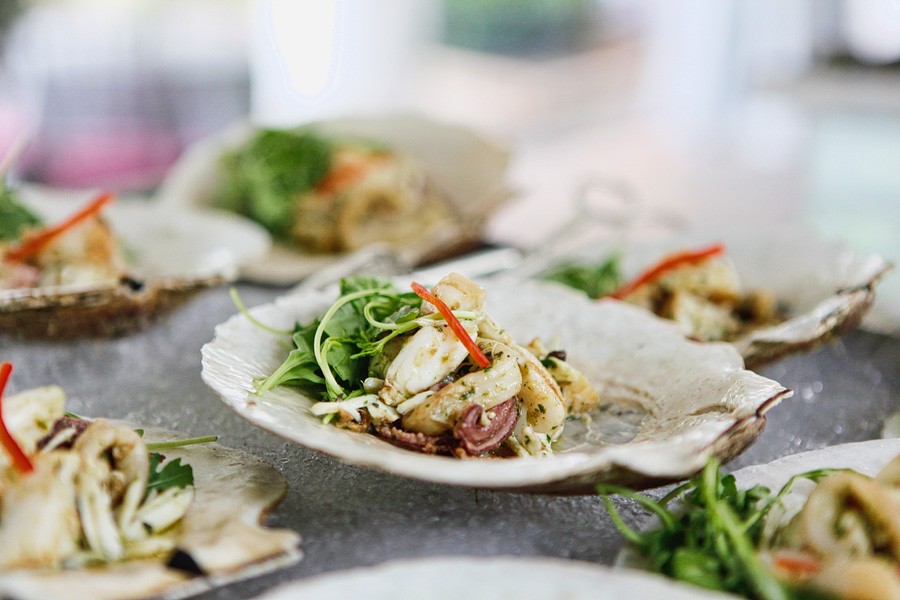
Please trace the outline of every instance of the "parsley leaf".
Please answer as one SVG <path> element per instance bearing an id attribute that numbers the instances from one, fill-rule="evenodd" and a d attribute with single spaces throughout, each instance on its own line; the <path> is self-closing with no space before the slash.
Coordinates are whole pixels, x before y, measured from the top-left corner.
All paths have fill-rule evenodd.
<path id="1" fill-rule="evenodd" d="M 156 453 L 149 453 L 150 468 L 147 489 L 148 495 L 152 490 L 163 491 L 168 488 L 177 487 L 185 487 L 193 485 L 194 481 L 192 469 L 190 465 L 181 463 L 181 457 L 167 462 L 160 468 L 161 463 L 165 458 L 162 454 Z"/>

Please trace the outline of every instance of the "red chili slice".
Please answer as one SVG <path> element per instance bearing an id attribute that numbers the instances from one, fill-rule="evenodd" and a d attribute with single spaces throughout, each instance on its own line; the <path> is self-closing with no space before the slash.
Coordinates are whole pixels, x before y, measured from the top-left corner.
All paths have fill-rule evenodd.
<path id="1" fill-rule="evenodd" d="M 669 255 L 608 296 L 612 298 L 622 299 L 643 285 L 659 278 L 668 272 L 682 266 L 696 264 L 725 252 L 724 244 L 715 244 L 710 246 L 694 250 L 686 250 Z"/>
<path id="2" fill-rule="evenodd" d="M 779 553 L 774 555 L 772 564 L 775 568 L 793 575 L 800 575 L 800 576 L 813 574 L 821 570 L 821 564 L 813 557 L 806 555 L 793 553 L 789 554 L 783 553 Z"/>
<path id="3" fill-rule="evenodd" d="M 39 252 L 55 239 L 79 223 L 101 211 L 103 207 L 114 199 L 114 195 L 110 193 L 104 193 L 97 197 L 65 220 L 57 224 L 43 229 L 25 237 L 18 245 L 11 248 L 6 252 L 3 258 L 8 261 L 15 262 L 20 262 Z"/>
<path id="4" fill-rule="evenodd" d="M 10 433 L 3 419 L 2 410 L 2 401 L 3 393 L 12 370 L 12 365 L 7 362 L 3 362 L 0 366 L 0 443 L 8 455 L 13 465 L 19 472 L 24 474 L 32 472 L 34 468 L 30 460 Z"/>
<path id="5" fill-rule="evenodd" d="M 485 368 L 491 365 L 490 361 L 473 340 L 460 322 L 445 303 L 427 290 L 420 284 L 413 282 L 411 286 L 413 291 L 422 299 L 432 304 L 450 325 L 451 329 L 459 340 L 464 346 L 478 365 Z"/>

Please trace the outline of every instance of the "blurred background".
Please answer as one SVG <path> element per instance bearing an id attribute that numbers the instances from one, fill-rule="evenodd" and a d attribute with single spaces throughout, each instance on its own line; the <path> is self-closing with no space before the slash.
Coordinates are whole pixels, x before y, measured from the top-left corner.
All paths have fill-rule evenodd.
<path id="1" fill-rule="evenodd" d="M 23 137 L 29 144 L 14 173 L 23 180 L 68 187 L 104 187 L 151 192 L 188 145 L 246 118 L 265 124 L 288 125 L 341 114 L 411 111 L 472 126 L 510 145 L 513 153 L 510 177 L 520 196 L 495 216 L 487 233 L 491 241 L 534 246 L 576 214 L 574 200 L 586 182 L 599 180 L 627 188 L 651 218 L 712 228 L 723 225 L 808 227 L 866 250 L 900 259 L 900 4 L 895 0 L 165 0 L 0 0 L 0 153 L 6 154 Z"/>

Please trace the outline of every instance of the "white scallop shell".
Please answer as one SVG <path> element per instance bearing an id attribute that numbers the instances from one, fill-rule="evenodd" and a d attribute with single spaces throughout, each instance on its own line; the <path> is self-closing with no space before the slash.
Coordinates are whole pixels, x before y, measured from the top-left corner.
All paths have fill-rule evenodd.
<path id="1" fill-rule="evenodd" d="M 640 598 L 644 600 L 726 600 L 734 597 L 676 583 L 658 576 L 639 571 L 611 568 L 585 562 L 550 559 L 504 557 L 498 558 L 444 557 L 390 562 L 375 566 L 334 572 L 283 585 L 261 596 L 257 600 L 288 600 L 296 598 L 315 598 L 319 600 L 342 600 L 347 598 L 362 597 L 372 600 L 392 600 L 398 597 L 398 590 L 415 590 L 415 596 L 432 600 L 499 600 L 513 598 L 520 600 L 590 600 L 622 598 Z"/>
<path id="2" fill-rule="evenodd" d="M 565 493 L 589 493 L 596 482 L 607 481 L 646 486 L 686 478 L 701 468 L 711 453 L 730 458 L 743 450 L 763 428 L 766 411 L 791 392 L 775 382 L 743 369 L 742 359 L 728 344 L 700 344 L 686 340 L 675 326 L 634 307 L 613 301 L 592 302 L 575 292 L 540 282 L 505 283 L 486 281 L 487 312 L 521 342 L 539 336 L 556 348 L 565 348 L 571 361 L 589 377 L 609 407 L 593 414 L 592 424 L 580 432 L 575 421 L 567 423 L 558 451 L 553 457 L 500 460 L 461 460 L 404 450 L 371 435 L 351 432 L 324 424 L 310 412 L 311 399 L 286 386 L 256 396 L 255 381 L 271 373 L 287 355 L 284 338 L 258 328 L 241 314 L 216 327 L 215 338 L 202 349 L 202 377 L 232 409 L 254 424 L 293 441 L 352 463 L 423 480 L 475 487 Z M 337 294 L 306 289 L 250 311 L 256 319 L 273 327 L 290 329 L 296 321 L 306 322 L 323 313 Z"/>
<path id="3" fill-rule="evenodd" d="M 409 155 L 423 165 L 436 190 L 447 199 L 458 220 L 437 231 L 426 231 L 422 238 L 411 240 L 394 249 L 405 264 L 412 266 L 444 256 L 477 243 L 487 217 L 513 194 L 504 179 L 510 153 L 506 149 L 465 127 L 435 121 L 409 113 L 381 116 L 361 116 L 320 121 L 309 125 L 326 135 L 357 136 L 380 141 L 397 150 Z M 210 206 L 220 177 L 219 162 L 223 153 L 240 145 L 252 135 L 254 128 L 248 124 L 241 124 L 214 137 L 201 141 L 187 150 L 161 185 L 158 196 L 163 203 L 181 206 Z M 274 284 L 291 284 L 340 258 L 345 254 L 309 254 L 288 246 L 276 245 L 265 259 L 251 262 L 242 269 L 242 276 L 255 281 Z"/>
<path id="4" fill-rule="evenodd" d="M 234 279 L 242 265 L 265 255 L 271 246 L 268 234 L 256 224 L 231 214 L 208 210 L 158 206 L 146 200 L 121 198 L 106 209 L 103 214 L 135 263 L 129 267 L 131 277 L 142 282 L 140 290 L 124 284 L 93 286 L 57 286 L 26 289 L 0 290 L 0 333 L 36 338 L 62 338 L 118 335 L 144 328 L 156 318 L 201 291 Z M 20 201 L 50 222 L 58 222 L 84 203 L 92 193 L 25 187 L 17 193 Z"/>

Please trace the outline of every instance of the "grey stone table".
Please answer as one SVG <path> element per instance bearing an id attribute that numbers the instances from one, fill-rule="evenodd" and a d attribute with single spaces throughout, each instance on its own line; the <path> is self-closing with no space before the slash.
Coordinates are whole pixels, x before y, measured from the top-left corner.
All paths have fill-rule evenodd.
<path id="1" fill-rule="evenodd" d="M 145 332 L 117 339 L 68 342 L 29 342 L 0 337 L 0 359 L 16 363 L 9 392 L 51 383 L 63 385 L 70 396 L 69 409 L 80 414 L 122 418 L 199 435 L 218 434 L 222 444 L 247 450 L 273 463 L 287 478 L 290 488 L 285 500 L 270 516 L 270 525 L 295 529 L 302 534 L 305 558 L 293 567 L 207 593 L 203 598 L 250 598 L 279 583 L 332 570 L 379 563 L 386 560 L 441 555 L 526 555 L 570 558 L 610 564 L 623 543 L 597 497 L 550 497 L 472 490 L 409 480 L 347 465 L 259 430 L 226 408 L 200 379 L 200 347 L 212 338 L 214 326 L 236 312 L 225 289 L 210 290 Z M 795 396 L 769 412 L 769 424 L 760 438 L 732 467 L 766 462 L 783 455 L 839 443 L 879 437 L 885 417 L 900 409 L 900 339 L 857 331 L 815 352 L 778 362 L 762 372 L 796 391 Z M 238 288 L 248 307 L 270 301 L 284 290 L 242 285 Z M 619 502 L 630 522 L 642 516 L 632 504 Z"/>

